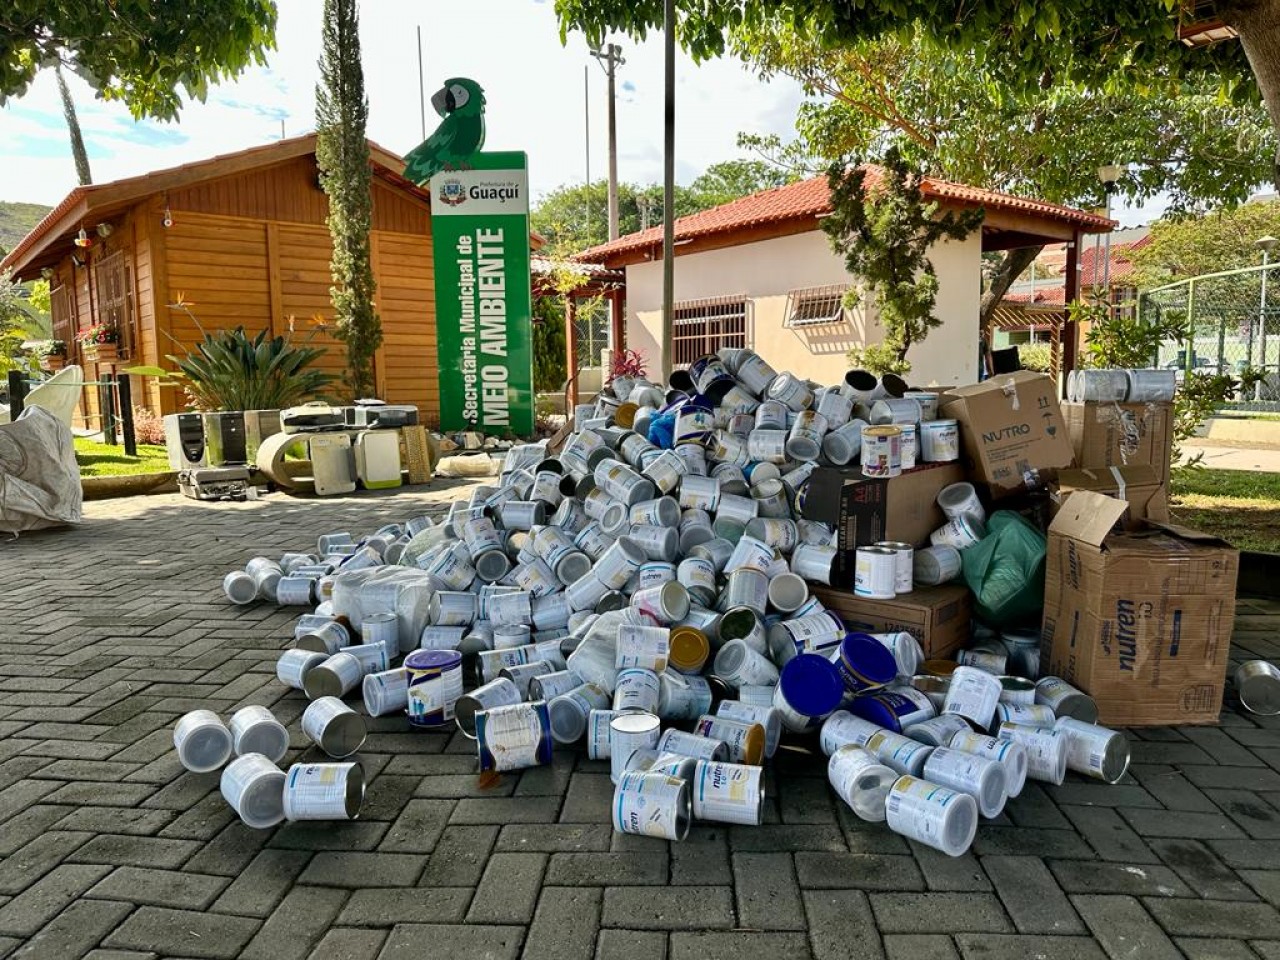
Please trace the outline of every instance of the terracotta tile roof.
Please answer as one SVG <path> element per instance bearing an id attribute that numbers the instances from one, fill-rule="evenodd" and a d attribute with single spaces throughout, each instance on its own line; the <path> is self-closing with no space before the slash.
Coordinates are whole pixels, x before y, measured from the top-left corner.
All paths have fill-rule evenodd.
<path id="1" fill-rule="evenodd" d="M 1131 276 L 1134 271 L 1132 256 L 1133 252 L 1142 249 L 1151 242 L 1151 235 L 1148 234 L 1130 243 L 1113 244 L 1111 248 L 1109 279 L 1112 284 L 1119 280 Z M 1081 284 L 1087 286 L 1101 285 L 1104 277 L 1104 247 L 1099 247 L 1096 251 L 1091 243 L 1082 251 L 1080 259 L 1081 271 Z"/>
<path id="2" fill-rule="evenodd" d="M 675 237 L 677 242 L 705 236 L 743 231 L 762 225 L 802 219 L 815 219 L 830 212 L 829 193 L 825 175 L 747 196 L 676 220 Z M 926 177 L 923 184 L 926 197 L 967 206 L 981 206 L 1024 213 L 1076 224 L 1092 233 L 1112 229 L 1114 223 L 1106 218 L 1064 206 Z M 606 262 L 613 257 L 662 243 L 662 230 L 659 226 L 620 237 L 616 240 L 584 250 L 577 255 L 578 259 Z M 870 168 L 868 180 L 874 182 L 879 179 L 878 169 Z"/>
<path id="3" fill-rule="evenodd" d="M 1030 290 L 1013 293 L 1008 293 L 1002 298 L 1002 302 L 1041 306 L 1065 306 L 1065 284 L 1056 286 L 1037 286 L 1033 295 Z"/>

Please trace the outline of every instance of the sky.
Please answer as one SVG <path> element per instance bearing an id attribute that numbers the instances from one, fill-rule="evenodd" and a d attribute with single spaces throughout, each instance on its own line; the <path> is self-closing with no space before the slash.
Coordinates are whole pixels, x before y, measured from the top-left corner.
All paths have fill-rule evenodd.
<path id="1" fill-rule="evenodd" d="M 428 98 L 449 76 L 470 76 L 486 88 L 487 149 L 526 149 L 534 198 L 564 183 L 581 183 L 585 176 L 584 69 L 589 82 L 591 177 L 606 176 L 605 75 L 579 34 L 562 46 L 551 0 L 364 0 L 361 11 L 361 34 L 371 139 L 403 155 L 422 140 L 415 27 L 422 26 L 424 76 Z M 135 122 L 123 105 L 99 100 L 81 79 L 69 76 L 96 183 L 136 175 L 277 140 L 313 130 L 322 9 L 321 0 L 279 0 L 277 47 L 265 68 L 255 68 L 211 90 L 206 103 L 189 102 L 176 123 Z M 802 91 L 786 77 L 764 83 L 738 61 L 726 58 L 697 65 L 681 53 L 677 65 L 677 181 L 687 184 L 712 163 L 747 155 L 735 145 L 738 132 L 791 136 Z M 54 74 L 44 71 L 24 96 L 0 108 L 0 200 L 55 204 L 77 183 Z M 662 171 L 662 47 L 655 37 L 640 45 L 619 37 L 626 62 L 618 72 L 619 177 L 624 181 L 660 183 Z M 1143 207 L 1113 212 L 1125 226 L 1151 221 L 1162 211 L 1160 199 Z M 427 131 L 439 120 L 427 105 Z"/>

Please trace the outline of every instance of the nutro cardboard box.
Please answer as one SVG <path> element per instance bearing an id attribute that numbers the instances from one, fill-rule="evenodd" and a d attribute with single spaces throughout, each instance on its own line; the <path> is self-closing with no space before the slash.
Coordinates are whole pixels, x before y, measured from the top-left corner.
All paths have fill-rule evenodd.
<path id="1" fill-rule="evenodd" d="M 1062 410 L 1077 465 L 1083 467 L 1134 466 L 1151 466 L 1159 482 L 1168 484 L 1170 473 L 1173 413 L 1171 403 L 1089 403 L 1063 403 Z"/>
<path id="2" fill-rule="evenodd" d="M 1066 500 L 1051 525 L 1048 546 L 1045 607 L 1041 642 L 1042 674 L 1059 676 L 1093 696 L 1099 707 L 1099 723 L 1111 726 L 1148 726 L 1216 723 L 1222 703 L 1235 607 L 1239 552 L 1217 538 L 1168 524 L 1148 524 L 1140 531 L 1116 534 L 1110 531 L 1128 509 L 1125 502 L 1090 491 L 1077 491 Z"/>
<path id="3" fill-rule="evenodd" d="M 877 479 L 864 477 L 859 467 L 816 469 L 808 480 L 801 512 L 804 518 L 828 523 L 836 528 L 838 549 L 846 551 L 885 540 L 901 541 L 921 546 L 931 533 L 947 521 L 935 501 L 943 487 L 964 480 L 964 474 L 957 463 L 923 464 L 895 478 Z"/>
<path id="4" fill-rule="evenodd" d="M 857 597 L 851 591 L 817 586 L 812 587 L 814 594 L 828 609 L 841 617 L 851 629 L 871 633 L 902 631 L 911 633 L 920 643 L 927 658 L 946 658 L 969 643 L 971 630 L 972 596 L 967 588 L 960 583 L 933 587 L 917 587 L 910 593 L 888 600 L 873 600 Z"/>
<path id="5" fill-rule="evenodd" d="M 1045 486 L 1058 469 L 1071 466 L 1074 455 L 1058 403 L 1056 385 L 1048 376 L 1025 371 L 1001 374 L 978 384 L 952 389 L 944 401 L 939 417 L 956 419 L 960 422 L 965 460 L 972 479 L 986 485 L 993 500 Z"/>
<path id="6" fill-rule="evenodd" d="M 1059 472 L 1057 488 L 1052 497 L 1052 512 L 1055 516 L 1070 495 L 1079 490 L 1088 490 L 1125 501 L 1129 508 L 1120 522 L 1125 529 L 1139 528 L 1143 521 L 1168 522 L 1166 487 L 1157 477 L 1153 468 L 1147 465 L 1135 466 L 1124 466 L 1072 468 Z"/>

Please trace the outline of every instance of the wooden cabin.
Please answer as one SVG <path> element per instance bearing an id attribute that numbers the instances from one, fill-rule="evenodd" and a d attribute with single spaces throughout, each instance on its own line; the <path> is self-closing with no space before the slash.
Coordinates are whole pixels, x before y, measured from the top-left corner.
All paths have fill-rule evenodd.
<path id="1" fill-rule="evenodd" d="M 76 188 L 35 227 L 0 264 L 25 281 L 45 276 L 51 284 L 54 337 L 68 342 L 68 363 L 82 363 L 88 381 L 140 364 L 174 368 L 165 355 L 184 355 L 208 331 L 243 325 L 249 333 L 266 329 L 326 348 L 319 366 L 340 375 L 345 367 L 345 347 L 333 338 L 327 198 L 319 186 L 314 133 L 128 179 Z M 385 341 L 374 362 L 379 396 L 390 402 L 415 404 L 427 424 L 439 421 L 439 402 L 429 192 L 402 178 L 403 159 L 371 142 L 373 209 L 372 258 Z M 185 409 L 183 392 L 145 376 L 131 382 L 134 403 L 161 414 Z M 118 359 L 92 362 L 74 342 L 76 333 L 100 322 L 119 331 Z M 98 428 L 101 413 L 97 390 L 86 388 L 80 408 L 83 426 Z M 170 306 L 182 299 L 190 312 Z"/>

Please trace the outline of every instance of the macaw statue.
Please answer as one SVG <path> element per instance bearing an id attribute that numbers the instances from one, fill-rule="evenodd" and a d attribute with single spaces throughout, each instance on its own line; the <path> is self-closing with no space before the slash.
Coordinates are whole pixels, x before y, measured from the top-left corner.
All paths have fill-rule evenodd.
<path id="1" fill-rule="evenodd" d="M 444 87 L 431 96 L 431 105 L 443 119 L 435 131 L 423 142 L 407 155 L 404 177 L 424 186 L 440 170 L 462 168 L 468 159 L 482 148 L 485 140 L 484 110 L 486 102 L 483 89 L 474 80 L 459 77 L 446 80 Z"/>

